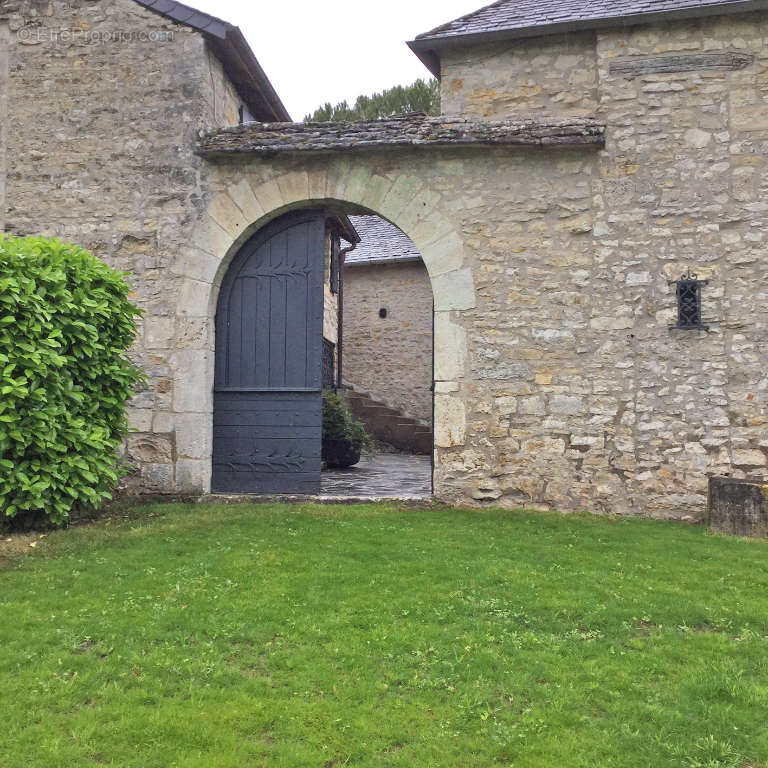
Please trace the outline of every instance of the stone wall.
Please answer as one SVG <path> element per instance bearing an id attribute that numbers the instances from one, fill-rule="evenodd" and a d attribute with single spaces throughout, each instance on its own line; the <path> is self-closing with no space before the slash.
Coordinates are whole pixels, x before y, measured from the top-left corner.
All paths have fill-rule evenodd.
<path id="1" fill-rule="evenodd" d="M 4 231 L 5 227 L 6 199 L 7 157 L 8 109 L 9 63 L 10 31 L 7 23 L 0 16 L 0 232 Z"/>
<path id="2" fill-rule="evenodd" d="M 509 208 L 502 256 L 475 249 L 480 304 L 469 328 L 473 375 L 478 386 L 468 424 L 467 446 L 442 453 L 440 464 L 447 484 L 477 478 L 473 495 L 507 505 L 522 502 L 567 508 L 699 518 L 705 510 L 708 474 L 762 479 L 767 472 L 765 341 L 768 330 L 765 256 L 768 119 L 768 57 L 764 43 L 768 26 L 759 13 L 601 32 L 595 38 L 583 37 L 472 49 L 448 56 L 443 81 L 444 108 L 503 118 L 524 112 L 590 109 L 608 125 L 607 144 L 587 180 L 591 201 L 579 190 L 576 206 L 541 176 L 531 187 L 524 217 Z M 754 54 L 754 62 L 739 70 L 699 68 L 629 77 L 610 73 L 616 62 L 686 56 L 730 52 Z M 703 313 L 710 331 L 669 330 L 675 319 L 675 291 L 668 283 L 690 270 L 711 281 L 703 290 Z M 549 214 L 574 215 L 573 238 L 559 247 Z M 484 101 L 478 87 L 478 62 L 485 62 L 499 88 Z M 483 278 L 489 270 L 497 270 L 498 281 Z M 512 93 L 502 82 L 506 66 Z M 575 69 L 587 87 L 572 80 Z M 483 383 L 496 376 L 497 388 Z M 556 53 L 565 45 L 568 60 Z"/>
<path id="3" fill-rule="evenodd" d="M 590 287 L 594 303 L 603 302 L 614 311 L 596 313 L 591 324 L 609 323 L 627 338 L 621 345 L 617 332 L 612 350 L 626 349 L 621 376 L 605 376 L 607 366 L 593 369 L 613 391 L 611 409 L 616 408 L 613 464 L 621 473 L 630 508 L 661 515 L 688 513 L 699 518 L 706 503 L 707 475 L 759 478 L 766 476 L 766 397 L 768 390 L 764 344 L 768 333 L 767 272 L 764 245 L 768 222 L 765 192 L 768 176 L 765 149 L 768 138 L 768 51 L 764 48 L 768 25 L 762 13 L 600 33 L 597 46 L 600 75 L 601 113 L 612 127 L 595 184 L 595 263 Z M 622 58 L 726 52 L 754 53 L 754 63 L 734 71 L 701 70 L 627 78 L 609 74 L 610 63 Z M 690 270 L 711 281 L 703 290 L 703 314 L 710 331 L 669 331 L 675 317 L 674 289 L 668 283 Z"/>
<path id="4" fill-rule="evenodd" d="M 431 423 L 432 415 L 432 290 L 427 271 L 421 262 L 386 263 L 348 266 L 344 269 L 344 379 L 360 390 L 366 391 L 374 398 L 411 417 Z M 386 319 L 379 316 L 380 308 L 387 308 Z"/>
<path id="5" fill-rule="evenodd" d="M 10 121 L 0 126 L 0 156 L 7 131 L 7 194 L 3 196 L 2 163 L 0 158 L 0 217 L 9 233 L 57 236 L 81 244 L 119 270 L 129 272 L 135 301 L 146 311 L 132 355 L 149 373 L 149 385 L 131 402 L 130 421 L 136 432 L 128 438 L 129 455 L 139 465 L 131 483 L 149 491 L 173 490 L 184 483 L 190 459 L 205 451 L 211 438 L 199 434 L 179 443 L 176 439 L 176 424 L 189 418 L 181 409 L 183 396 L 174 386 L 173 370 L 186 367 L 187 348 L 209 331 L 174 312 L 180 297 L 178 258 L 191 233 L 193 221 L 205 195 L 207 167 L 193 152 L 199 130 L 237 121 L 238 98 L 201 34 L 147 10 L 131 0 L 2 1 L 0 10 L 0 118 L 6 101 Z M 10 75 L 7 92 L 3 85 L 4 44 L 7 37 Z"/>
<path id="6" fill-rule="evenodd" d="M 444 114 L 487 120 L 501 119 L 536 113 L 549 116 L 586 116 L 594 114 L 598 105 L 598 71 L 594 32 L 573 35 L 495 43 L 490 45 L 452 48 L 443 52 L 441 59 L 441 109 Z"/>
<path id="7" fill-rule="evenodd" d="M 576 252 L 589 259 L 592 193 L 591 182 L 597 161 L 596 150 L 452 148 L 435 153 L 414 148 L 319 156 L 286 154 L 268 160 L 242 155 L 231 161 L 221 159 L 211 163 L 212 196 L 190 243 L 188 270 L 213 291 L 232 256 L 249 235 L 278 213 L 326 200 L 344 201 L 355 209 L 381 215 L 401 229 L 414 243 L 430 276 L 435 309 L 435 438 L 437 449 L 436 493 L 443 499 L 470 503 L 489 475 L 496 473 L 513 449 L 509 423 L 491 424 L 495 409 L 507 410 L 517 395 L 532 394 L 544 365 L 540 338 L 525 349 L 515 348 L 514 335 L 524 325 L 514 311 L 537 298 L 523 283 L 531 277 L 561 283 L 559 271 Z M 543 259 L 541 266 L 523 274 L 520 269 L 522 238 L 529 238 L 530 259 Z M 211 357 L 199 344 L 194 377 L 212 377 Z M 194 310 L 183 302 L 176 311 L 190 314 Z M 533 427 L 540 419 L 533 414 L 529 420 Z M 210 409 L 210 400 L 197 406 Z M 517 239 L 514 253 L 508 246 Z M 563 497 L 565 509 L 571 500 Z"/>

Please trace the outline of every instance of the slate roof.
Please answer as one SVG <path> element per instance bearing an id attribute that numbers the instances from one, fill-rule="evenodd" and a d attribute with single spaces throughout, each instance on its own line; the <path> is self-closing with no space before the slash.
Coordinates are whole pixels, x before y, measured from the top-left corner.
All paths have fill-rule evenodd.
<path id="1" fill-rule="evenodd" d="M 348 217 L 362 240 L 354 250 L 348 253 L 345 258 L 345 266 L 361 266 L 388 263 L 413 262 L 422 260 L 420 254 L 412 242 L 402 231 L 392 224 L 378 216 L 370 215 Z"/>
<path id="2" fill-rule="evenodd" d="M 174 0 L 135 0 L 138 4 L 167 18 L 202 32 L 206 37 L 214 52 L 223 64 L 225 70 L 256 120 L 277 121 L 291 121 L 290 116 L 260 65 L 239 27 L 223 20 Z"/>
<path id="3" fill-rule="evenodd" d="M 222 39 L 226 37 L 227 32 L 235 29 L 234 25 L 206 13 L 172 0 L 134 0 L 144 6 L 180 23 L 184 24 Z"/>
<path id="4" fill-rule="evenodd" d="M 431 147 L 454 146 L 472 147 L 503 146 L 603 146 L 605 142 L 605 125 L 591 118 L 550 119 L 546 118 L 494 121 L 475 121 L 452 117 L 431 117 L 418 113 L 377 120 L 345 122 L 273 123 L 251 123 L 210 132 L 199 140 L 197 150 L 200 155 L 213 158 L 236 154 L 271 155 L 288 152 L 319 152 L 378 149 L 401 147 Z"/>
<path id="5" fill-rule="evenodd" d="M 445 45 L 454 44 L 480 36 L 487 39 L 499 39 L 553 34 L 576 30 L 636 23 L 666 18 L 685 18 L 768 9 L 767 0 L 498 0 L 498 1 L 420 35 L 408 44 L 434 74 L 439 75 L 439 49 Z"/>

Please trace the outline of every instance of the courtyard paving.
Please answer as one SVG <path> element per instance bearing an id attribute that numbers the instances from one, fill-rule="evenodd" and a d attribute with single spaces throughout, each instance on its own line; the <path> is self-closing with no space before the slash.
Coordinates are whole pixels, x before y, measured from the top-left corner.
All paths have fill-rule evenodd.
<path id="1" fill-rule="evenodd" d="M 343 469 L 331 469 L 323 471 L 321 479 L 321 495 L 326 496 L 340 497 L 415 498 L 428 498 L 432 496 L 431 457 L 418 455 L 386 454 L 377 454 L 370 457 L 363 457 L 357 465 Z"/>

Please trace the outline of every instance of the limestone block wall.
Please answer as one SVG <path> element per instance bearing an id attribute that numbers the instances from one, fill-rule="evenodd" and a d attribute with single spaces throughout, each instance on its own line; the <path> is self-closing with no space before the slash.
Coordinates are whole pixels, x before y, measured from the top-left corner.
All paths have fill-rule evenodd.
<path id="1" fill-rule="evenodd" d="M 613 128 L 596 179 L 595 272 L 590 285 L 597 301 L 613 296 L 614 319 L 622 318 L 628 351 L 620 381 L 616 381 L 611 408 L 618 408 L 614 465 L 621 471 L 633 506 L 655 514 L 702 514 L 707 490 L 707 475 L 759 478 L 766 476 L 768 386 L 765 341 L 768 330 L 766 237 L 768 222 L 765 192 L 768 173 L 764 149 L 768 138 L 768 52 L 765 45 L 768 22 L 762 13 L 602 33 L 597 38 L 602 113 Z M 610 62 L 621 58 L 727 52 L 753 54 L 754 62 L 733 72 L 700 70 L 626 78 L 610 74 Z M 674 321 L 674 292 L 667 283 L 689 269 L 711 282 L 703 290 L 703 313 L 710 332 L 670 331 L 667 326 Z"/>
<path id="2" fill-rule="evenodd" d="M 549 116 L 586 116 L 594 114 L 598 104 L 598 70 L 594 32 L 467 47 L 457 47 L 444 51 L 441 58 L 441 109 L 444 114 L 481 119 L 495 119 L 538 113 Z"/>
<path id="3" fill-rule="evenodd" d="M 0 127 L 0 222 L 9 233 L 56 236 L 81 244 L 114 267 L 130 273 L 134 300 L 146 311 L 132 355 L 149 374 L 149 386 L 132 400 L 129 416 L 135 432 L 128 438 L 128 453 L 138 466 L 131 483 L 148 491 L 168 491 L 185 482 L 186 461 L 204 451 L 211 438 L 200 434 L 180 443 L 176 438 L 176 422 L 186 421 L 185 396 L 175 387 L 173 371 L 187 368 L 188 349 L 208 332 L 207 328 L 174 311 L 182 292 L 178 262 L 205 194 L 207 167 L 193 152 L 199 129 L 237 122 L 238 97 L 200 33 L 144 9 L 132 0 L 50 0 L 1 0 L 0 5 L 0 122 L 4 112 L 9 117 Z"/>
<path id="4" fill-rule="evenodd" d="M 607 144 L 591 167 L 580 158 L 584 183 L 569 192 L 539 170 L 530 169 L 528 189 L 499 203 L 505 210 L 486 249 L 475 234 L 487 231 L 488 221 L 465 228 L 479 302 L 467 325 L 474 390 L 468 408 L 466 445 L 440 452 L 444 487 L 475 479 L 473 494 L 478 500 L 678 517 L 701 517 L 705 508 L 708 475 L 765 478 L 768 446 L 766 357 L 768 264 L 765 257 L 768 118 L 768 59 L 765 15 L 751 14 L 607 31 L 567 40 L 570 68 L 558 68 L 555 40 L 510 44 L 503 56 L 495 46 L 448 55 L 442 84 L 445 111 L 468 110 L 483 115 L 476 62 L 487 61 L 491 84 L 506 70 L 516 89 L 522 73 L 531 74 L 531 82 L 508 98 L 491 93 L 489 116 L 502 117 L 544 109 L 544 95 L 573 90 L 575 101 L 548 98 L 547 110 L 591 108 L 608 125 Z M 755 57 L 743 69 L 691 67 L 686 71 L 628 76 L 615 74 L 615 62 L 660 57 L 733 52 Z M 710 331 L 669 330 L 675 319 L 674 280 L 689 270 L 711 281 L 703 290 L 703 313 Z M 571 82 L 570 66 L 582 70 L 591 86 L 582 92 Z M 562 218 L 570 215 L 571 239 L 562 240 Z M 598 64 L 595 90 L 592 61 Z"/>
<path id="5" fill-rule="evenodd" d="M 432 422 L 432 290 L 427 270 L 421 262 L 383 263 L 378 264 L 346 266 L 344 273 L 344 378 L 356 387 L 368 392 L 375 398 L 416 419 Z M 386 319 L 379 316 L 380 308 L 387 308 Z"/>

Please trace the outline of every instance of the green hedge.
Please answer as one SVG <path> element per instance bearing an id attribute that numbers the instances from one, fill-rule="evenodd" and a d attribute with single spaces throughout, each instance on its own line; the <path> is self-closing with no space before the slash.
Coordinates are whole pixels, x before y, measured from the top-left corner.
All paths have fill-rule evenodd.
<path id="1" fill-rule="evenodd" d="M 74 506 L 95 506 L 108 497 L 120 478 L 116 452 L 127 429 L 125 406 L 134 386 L 144 378 L 139 369 L 126 359 L 125 352 L 133 340 L 140 311 L 128 298 L 129 288 L 123 276 L 82 248 L 53 239 L 0 237 L 0 513 L 7 518 L 28 515 L 44 515 L 51 523 L 64 524 Z"/>

